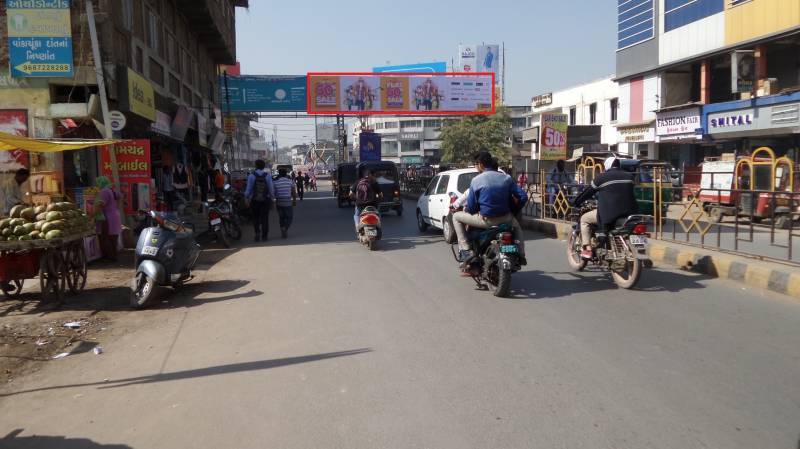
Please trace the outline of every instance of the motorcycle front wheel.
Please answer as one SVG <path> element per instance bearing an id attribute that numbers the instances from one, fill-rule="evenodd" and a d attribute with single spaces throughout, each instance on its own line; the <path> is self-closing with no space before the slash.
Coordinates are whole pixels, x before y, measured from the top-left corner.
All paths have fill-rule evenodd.
<path id="1" fill-rule="evenodd" d="M 224 229 L 221 226 L 216 232 L 216 236 L 219 243 L 221 243 L 224 248 L 230 248 L 230 242 L 228 238 L 227 234 Z"/>
<path id="2" fill-rule="evenodd" d="M 567 260 L 570 267 L 576 271 L 581 271 L 585 269 L 588 261 L 582 258 L 580 254 L 582 244 L 580 236 L 576 233 L 573 232 L 568 239 L 566 249 Z"/>
<path id="3" fill-rule="evenodd" d="M 633 288 L 639 281 L 642 271 L 642 261 L 638 259 L 636 259 L 627 262 L 624 270 L 620 271 L 612 271 L 612 277 L 614 281 L 620 288 L 627 289 Z"/>
<path id="4" fill-rule="evenodd" d="M 234 221 L 230 220 L 223 220 L 223 226 L 226 234 L 232 239 L 239 241 L 242 237 L 242 230 L 239 224 Z"/>
<path id="5" fill-rule="evenodd" d="M 155 280 L 142 272 L 138 272 L 134 279 L 134 284 L 131 295 L 131 305 L 133 308 L 140 309 L 152 300 L 155 295 L 156 285 Z"/>

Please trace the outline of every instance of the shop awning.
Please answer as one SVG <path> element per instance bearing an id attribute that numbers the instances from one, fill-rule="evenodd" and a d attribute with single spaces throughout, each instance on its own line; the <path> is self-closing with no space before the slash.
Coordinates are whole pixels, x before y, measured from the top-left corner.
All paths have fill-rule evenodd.
<path id="1" fill-rule="evenodd" d="M 119 140 L 89 139 L 77 139 L 73 140 L 55 139 L 36 139 L 18 136 L 0 132 L 0 151 L 24 150 L 34 152 L 46 153 L 53 152 L 59 152 L 71 150 L 77 150 L 95 146 L 114 144 Z"/>

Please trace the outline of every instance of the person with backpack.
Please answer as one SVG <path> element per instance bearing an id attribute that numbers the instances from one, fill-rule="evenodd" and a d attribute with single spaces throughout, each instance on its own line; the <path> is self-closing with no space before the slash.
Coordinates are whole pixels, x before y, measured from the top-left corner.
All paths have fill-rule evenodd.
<path id="1" fill-rule="evenodd" d="M 255 162 L 256 170 L 248 176 L 245 197 L 249 203 L 252 211 L 255 235 L 255 242 L 267 241 L 268 237 L 269 224 L 268 221 L 270 209 L 275 198 L 275 189 L 271 175 L 265 171 L 266 163 L 260 159 Z"/>
<path id="2" fill-rule="evenodd" d="M 295 181 L 296 185 L 297 195 L 301 201 L 303 200 L 304 196 L 304 178 L 302 173 L 303 172 L 298 170 L 297 177 L 296 175 Z"/>
<path id="3" fill-rule="evenodd" d="M 380 188 L 373 174 L 370 170 L 366 170 L 363 177 L 353 186 L 351 194 L 355 201 L 355 208 L 354 223 L 357 228 L 361 211 L 368 206 L 378 208 L 379 202 L 382 195 Z"/>

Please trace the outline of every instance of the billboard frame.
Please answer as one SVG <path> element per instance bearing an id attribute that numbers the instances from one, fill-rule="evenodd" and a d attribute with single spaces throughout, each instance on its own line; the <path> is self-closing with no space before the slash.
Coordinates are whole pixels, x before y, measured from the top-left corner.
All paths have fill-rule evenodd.
<path id="1" fill-rule="evenodd" d="M 368 116 L 372 115 L 397 116 L 438 116 L 481 115 L 494 115 L 497 109 L 496 86 L 496 75 L 492 72 L 450 72 L 440 73 L 418 72 L 403 72 L 399 73 L 389 72 L 308 72 L 306 76 L 306 92 L 307 96 L 306 111 L 307 115 L 323 115 Z M 491 77 L 491 89 L 492 109 L 487 111 L 360 111 L 338 110 L 312 110 L 312 96 L 311 81 L 313 77 L 323 77 L 326 76 L 369 76 L 386 77 L 411 76 L 429 77 L 433 76 L 440 77 L 487 77 Z"/>

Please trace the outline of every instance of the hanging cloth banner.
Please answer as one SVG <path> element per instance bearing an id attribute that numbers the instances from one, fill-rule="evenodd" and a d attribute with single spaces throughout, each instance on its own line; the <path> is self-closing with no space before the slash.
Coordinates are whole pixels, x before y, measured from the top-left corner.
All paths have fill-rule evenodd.
<path id="1" fill-rule="evenodd" d="M 32 152 L 47 153 L 82 149 L 95 146 L 108 145 L 118 142 L 118 140 L 104 140 L 100 139 L 72 140 L 46 139 L 38 139 L 28 138 L 0 132 L 0 151 L 24 150 Z"/>

